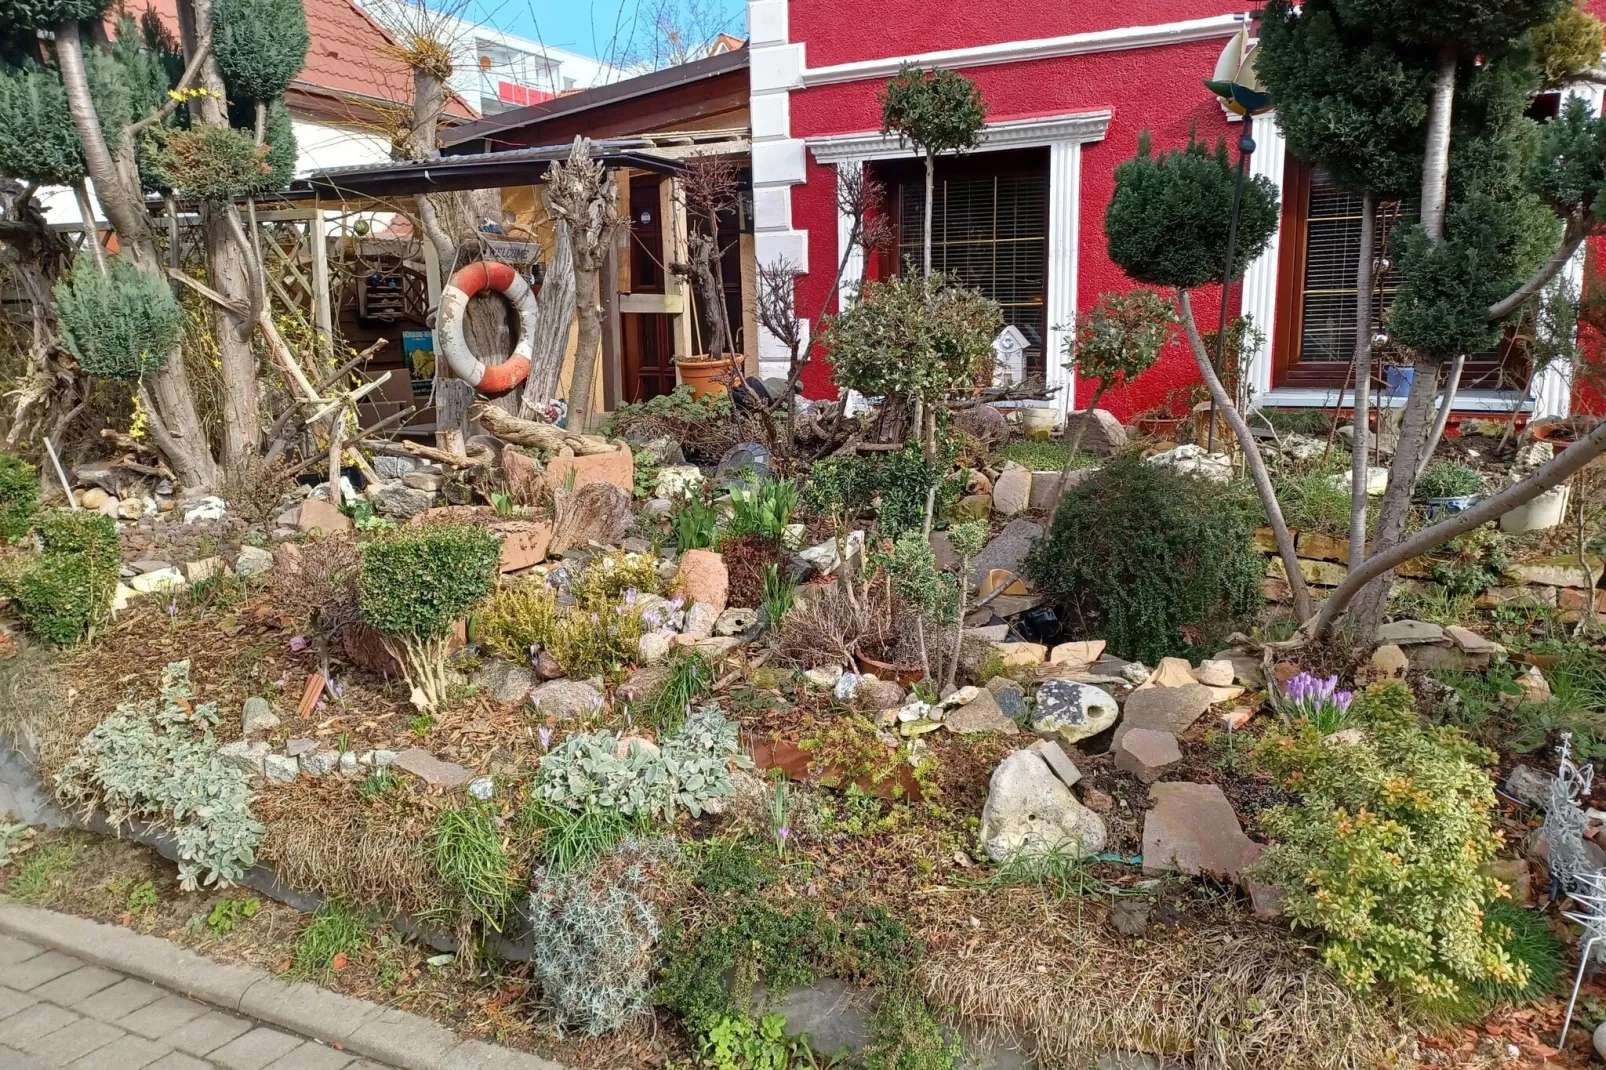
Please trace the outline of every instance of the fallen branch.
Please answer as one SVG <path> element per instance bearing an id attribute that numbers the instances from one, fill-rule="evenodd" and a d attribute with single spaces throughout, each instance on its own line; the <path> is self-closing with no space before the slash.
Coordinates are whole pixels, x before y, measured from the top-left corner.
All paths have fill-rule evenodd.
<path id="1" fill-rule="evenodd" d="M 600 436 L 575 434 L 555 425 L 516 417 L 495 406 L 481 402 L 474 407 L 473 416 L 488 431 L 505 442 L 540 450 L 549 456 L 555 455 L 564 447 L 570 448 L 577 457 L 614 452 L 618 447 Z"/>
<path id="2" fill-rule="evenodd" d="M 376 444 L 373 451 L 394 455 L 407 455 L 417 457 L 452 468 L 467 468 L 488 467 L 494 463 L 495 454 L 488 446 L 478 445 L 465 456 L 456 454 L 449 451 L 405 441 Z"/>
<path id="3" fill-rule="evenodd" d="M 416 412 L 416 407 L 408 406 L 400 411 L 389 416 L 357 434 L 341 441 L 341 451 L 353 448 L 358 444 L 374 436 L 384 433 L 405 420 Z M 286 475 L 292 477 L 327 461 L 321 454 L 312 457 L 289 469 Z"/>
<path id="4" fill-rule="evenodd" d="M 317 388 L 321 391 L 338 383 L 358 367 L 366 363 L 382 348 L 387 344 L 388 339 L 381 337 L 353 358 L 319 381 Z"/>

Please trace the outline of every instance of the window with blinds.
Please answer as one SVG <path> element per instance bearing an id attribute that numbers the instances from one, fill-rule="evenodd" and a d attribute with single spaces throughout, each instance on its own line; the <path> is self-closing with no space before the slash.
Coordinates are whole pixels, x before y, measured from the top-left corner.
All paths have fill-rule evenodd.
<path id="1" fill-rule="evenodd" d="M 946 172 L 939 162 L 934 194 L 932 268 L 953 276 L 1000 304 L 1005 322 L 1017 326 L 1030 343 L 1026 356 L 1027 374 L 1044 375 L 1045 369 L 1048 185 L 1047 167 L 1006 164 L 1004 169 L 985 171 L 990 153 L 962 160 L 965 169 Z M 910 173 L 898 181 L 899 232 L 897 250 L 899 265 L 923 263 L 924 176 Z"/>
<path id="2" fill-rule="evenodd" d="M 1347 365 L 1354 353 L 1356 323 L 1356 279 L 1359 263 L 1362 197 L 1338 189 L 1324 169 L 1313 168 L 1310 177 L 1304 272 L 1301 293 L 1300 363 L 1340 362 Z M 1371 323 L 1377 327 L 1400 285 L 1397 268 L 1384 275 L 1374 293 Z M 1379 207 L 1380 222 L 1387 218 L 1400 219 L 1416 216 L 1417 198 Z"/>

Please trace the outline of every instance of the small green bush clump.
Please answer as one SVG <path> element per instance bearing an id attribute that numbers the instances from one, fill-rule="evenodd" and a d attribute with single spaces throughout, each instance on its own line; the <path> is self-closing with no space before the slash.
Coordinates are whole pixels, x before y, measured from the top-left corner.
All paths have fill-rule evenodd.
<path id="1" fill-rule="evenodd" d="M 35 557 L 18 559 L 0 578 L 0 592 L 9 598 L 12 606 L 32 632 L 49 642 L 63 646 L 73 644 L 108 617 L 117 582 L 117 541 L 115 521 L 88 511 L 53 511 L 39 518 L 37 527 L 44 549 Z"/>
<path id="2" fill-rule="evenodd" d="M 1477 494 L 1485 488 L 1484 478 L 1473 469 L 1461 463 L 1450 461 L 1438 461 L 1430 465 L 1419 479 L 1416 490 L 1418 497 L 1425 499 L 1457 498 Z"/>
<path id="3" fill-rule="evenodd" d="M 10 453 L 0 452 L 0 542 L 17 542 L 29 533 L 39 502 L 37 472 L 33 465 Z"/>
<path id="4" fill-rule="evenodd" d="M 498 587 L 475 616 L 475 638 L 493 656 L 521 664 L 532 656 L 532 648 L 544 644 L 550 636 L 556 612 L 556 590 L 540 583 Z"/>
<path id="5" fill-rule="evenodd" d="M 1260 605 L 1265 564 L 1253 545 L 1253 508 L 1235 488 L 1225 488 L 1128 457 L 1114 459 L 1091 478 L 1065 493 L 1048 535 L 1037 543 L 1024 564 L 1034 588 L 1059 600 L 1073 632 L 1107 639 L 1112 653 L 1153 663 L 1188 649 L 1184 628 L 1229 629 Z"/>
<path id="6" fill-rule="evenodd" d="M 1513 960 L 1486 913 L 1499 888 L 1484 870 L 1500 843 L 1490 824 L 1495 795 L 1485 767 L 1496 758 L 1452 728 L 1420 726 L 1409 690 L 1397 682 L 1375 686 L 1356 698 L 1350 714 L 1365 736 L 1359 743 L 1326 738 L 1308 721 L 1267 731 L 1253 753 L 1258 767 L 1301 796 L 1302 804 L 1276 806 L 1262 813 L 1262 824 L 1275 841 L 1257 865 L 1258 877 L 1285 890 L 1288 915 L 1299 924 L 1325 933 L 1323 958 L 1345 984 L 1360 991 L 1386 981 L 1420 1004 L 1452 1000 L 1488 982 L 1520 986 L 1529 983 L 1529 966 Z"/>
<path id="7" fill-rule="evenodd" d="M 183 313 L 167 282 L 134 267 L 124 256 L 110 257 L 105 274 L 99 271 L 89 259 L 81 260 L 68 278 L 56 284 L 54 295 L 63 341 L 86 373 L 96 377 L 133 382 L 160 370 L 179 341 Z"/>
<path id="8" fill-rule="evenodd" d="M 364 622 L 379 632 L 388 652 L 401 663 L 414 690 L 415 704 L 425 707 L 437 705 L 446 699 L 446 646 L 454 625 L 491 591 L 499 575 L 500 543 L 498 536 L 479 528 L 439 525 L 395 530 L 364 545 L 357 583 L 359 611 Z"/>
<path id="9" fill-rule="evenodd" d="M 600 554 L 585 568 L 575 583 L 573 592 L 578 606 L 585 610 L 598 611 L 613 608 L 631 589 L 640 594 L 659 594 L 662 590 L 662 582 L 657 571 L 658 561 L 650 554 L 618 550 Z"/>

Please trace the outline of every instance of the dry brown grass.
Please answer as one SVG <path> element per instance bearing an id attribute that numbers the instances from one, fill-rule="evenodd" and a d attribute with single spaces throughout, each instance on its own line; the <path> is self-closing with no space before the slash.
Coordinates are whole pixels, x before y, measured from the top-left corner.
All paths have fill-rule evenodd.
<path id="1" fill-rule="evenodd" d="M 400 913 L 417 914 L 443 902 L 447 897 L 438 880 L 429 855 L 428 822 L 420 818 L 406 819 L 387 814 L 365 813 L 352 806 L 290 806 L 264 820 L 267 831 L 259 851 L 260 859 L 274 867 L 280 880 L 292 887 L 310 889 L 357 904 L 386 905 Z"/>
<path id="2" fill-rule="evenodd" d="M 932 949 L 917 971 L 927 998 L 1029 1052 L 1045 1067 L 1083 1067 L 1105 1052 L 1122 1050 L 1189 1058 L 1195 1070 L 1360 1070 L 1394 1064 L 1400 1034 L 1377 1009 L 1346 990 L 1289 935 L 1251 924 L 1207 924 L 1148 934 L 1144 940 L 1125 937 L 1077 909 L 1077 900 L 1050 907 L 1037 888 L 1015 888 L 942 897 L 947 931 L 927 933 Z M 975 923 L 968 937 L 952 932 L 951 918 L 970 916 Z"/>

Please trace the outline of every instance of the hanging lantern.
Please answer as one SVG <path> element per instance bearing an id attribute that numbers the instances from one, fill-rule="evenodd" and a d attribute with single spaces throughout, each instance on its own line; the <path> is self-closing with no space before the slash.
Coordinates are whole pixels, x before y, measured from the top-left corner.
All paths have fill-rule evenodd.
<path id="1" fill-rule="evenodd" d="M 1240 116 L 1252 116 L 1265 113 L 1273 107 L 1271 96 L 1263 88 L 1255 72 L 1255 53 L 1249 44 L 1248 25 L 1244 25 L 1228 42 L 1217 61 L 1212 78 L 1204 82 L 1205 86 L 1220 97 L 1222 106 L 1229 113 Z"/>

